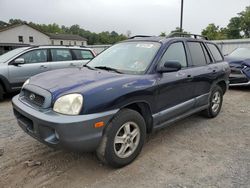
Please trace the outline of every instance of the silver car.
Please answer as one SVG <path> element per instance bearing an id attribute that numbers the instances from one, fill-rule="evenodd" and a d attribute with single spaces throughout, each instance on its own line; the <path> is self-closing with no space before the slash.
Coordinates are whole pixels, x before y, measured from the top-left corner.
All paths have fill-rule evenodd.
<path id="1" fill-rule="evenodd" d="M 27 79 L 32 76 L 43 72 L 52 70 L 56 69 L 67 68 L 80 67 L 87 63 L 87 62 L 95 57 L 95 53 L 91 49 L 87 48 L 79 47 L 55 46 L 36 46 L 34 47 L 23 47 L 15 49 L 4 54 L 0 56 L 0 100 L 3 100 L 3 93 L 8 93 L 19 90 Z"/>

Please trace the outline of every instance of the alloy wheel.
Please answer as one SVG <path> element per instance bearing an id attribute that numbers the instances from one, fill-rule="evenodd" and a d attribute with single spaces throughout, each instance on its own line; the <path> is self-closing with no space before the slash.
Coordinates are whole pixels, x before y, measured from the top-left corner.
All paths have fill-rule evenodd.
<path id="1" fill-rule="evenodd" d="M 221 96 L 220 92 L 216 91 L 213 95 L 212 100 L 212 109 L 214 113 L 215 111 L 215 113 L 219 110 L 221 101 Z"/>
<path id="2" fill-rule="evenodd" d="M 138 125 L 134 122 L 128 122 L 124 124 L 123 124 L 117 132 L 114 141 L 114 150 L 117 156 L 121 158 L 126 158 L 132 155 L 138 146 L 140 139 L 140 130 Z"/>

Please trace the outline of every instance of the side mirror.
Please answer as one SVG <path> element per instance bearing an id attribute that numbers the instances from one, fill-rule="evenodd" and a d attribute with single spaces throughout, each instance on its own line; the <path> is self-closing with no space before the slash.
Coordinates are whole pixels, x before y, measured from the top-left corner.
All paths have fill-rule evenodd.
<path id="1" fill-rule="evenodd" d="M 168 72 L 174 72 L 178 71 L 182 68 L 181 64 L 177 61 L 168 61 L 164 63 L 164 66 L 159 66 L 157 70 L 157 71 L 161 73 Z"/>
<path id="2" fill-rule="evenodd" d="M 24 64 L 25 62 L 24 58 L 18 58 L 14 60 L 13 65 L 15 65 Z"/>

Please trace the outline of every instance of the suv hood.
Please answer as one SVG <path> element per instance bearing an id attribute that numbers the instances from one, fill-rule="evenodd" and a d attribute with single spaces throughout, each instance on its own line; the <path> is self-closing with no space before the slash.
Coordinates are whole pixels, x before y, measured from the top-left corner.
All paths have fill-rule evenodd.
<path id="1" fill-rule="evenodd" d="M 74 68 L 72 69 L 63 69 L 52 71 L 50 71 L 31 77 L 30 82 L 30 84 L 38 86 L 49 91 L 53 94 L 59 93 L 63 93 L 69 91 L 77 89 L 79 87 L 86 86 L 91 84 L 95 82 L 107 82 L 107 80 L 113 80 L 118 78 L 119 77 L 124 77 L 120 74 L 106 71 L 98 70 L 91 70 L 87 68 Z M 81 92 L 83 91 L 78 91 Z"/>
<path id="2" fill-rule="evenodd" d="M 249 66 L 250 68 L 250 59 L 239 58 L 235 58 L 227 56 L 226 58 L 225 56 L 225 60 L 230 64 L 228 65 L 237 65 L 242 66 L 240 65 Z"/>

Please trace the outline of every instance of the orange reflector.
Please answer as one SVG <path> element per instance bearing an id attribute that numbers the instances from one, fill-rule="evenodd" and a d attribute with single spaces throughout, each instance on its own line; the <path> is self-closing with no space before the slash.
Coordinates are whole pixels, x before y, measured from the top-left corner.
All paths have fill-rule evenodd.
<path id="1" fill-rule="evenodd" d="M 95 123 L 94 127 L 97 128 L 104 126 L 104 122 L 99 122 Z"/>

